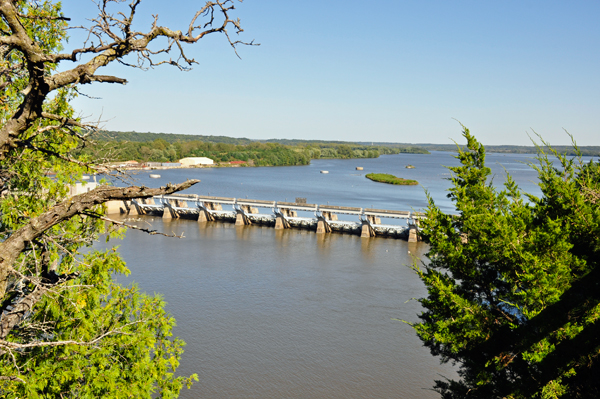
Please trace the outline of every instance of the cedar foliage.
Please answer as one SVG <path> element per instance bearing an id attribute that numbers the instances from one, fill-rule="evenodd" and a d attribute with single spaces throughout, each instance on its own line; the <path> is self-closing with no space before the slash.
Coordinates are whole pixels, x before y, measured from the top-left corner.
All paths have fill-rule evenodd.
<path id="1" fill-rule="evenodd" d="M 468 148 L 457 153 L 462 166 L 452 167 L 451 187 L 448 195 L 454 202 L 459 215 L 443 215 L 430 196 L 427 217 L 423 222 L 423 238 L 430 246 L 428 264 L 414 268 L 428 289 L 428 296 L 419 300 L 425 309 L 414 328 L 424 344 L 442 361 L 458 364 L 460 380 L 437 380 L 435 388 L 445 398 L 599 398 L 600 310 L 600 171 L 596 162 L 584 163 L 580 157 L 571 158 L 556 152 L 538 154 L 538 164 L 531 165 L 538 173 L 542 194 L 540 198 L 522 192 L 508 174 L 503 190 L 494 189 L 490 180 L 490 169 L 485 166 L 485 149 L 465 127 L 464 134 Z"/>

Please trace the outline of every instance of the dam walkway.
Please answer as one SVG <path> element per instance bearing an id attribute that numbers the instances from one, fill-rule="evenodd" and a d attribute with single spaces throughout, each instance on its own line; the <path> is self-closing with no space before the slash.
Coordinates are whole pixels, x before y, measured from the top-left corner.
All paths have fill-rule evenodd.
<path id="1" fill-rule="evenodd" d="M 135 199 L 131 201 L 116 201 L 108 205 L 108 213 L 125 213 L 131 215 L 144 215 L 159 216 L 166 220 L 179 218 L 197 220 L 200 224 L 217 221 L 232 222 L 238 225 L 265 225 L 280 229 L 298 228 L 313 230 L 320 234 L 339 232 L 357 234 L 364 238 L 382 236 L 400 238 L 413 242 L 418 241 L 418 232 L 419 220 L 424 218 L 424 214 L 419 212 L 388 210 L 312 204 L 303 203 L 302 199 L 297 199 L 298 202 L 284 202 L 208 196 L 179 194 L 160 196 L 144 199 Z M 405 221 L 406 225 L 392 224 L 383 224 L 381 220 L 398 219 Z M 339 220 L 338 215 L 350 215 L 357 220 Z"/>

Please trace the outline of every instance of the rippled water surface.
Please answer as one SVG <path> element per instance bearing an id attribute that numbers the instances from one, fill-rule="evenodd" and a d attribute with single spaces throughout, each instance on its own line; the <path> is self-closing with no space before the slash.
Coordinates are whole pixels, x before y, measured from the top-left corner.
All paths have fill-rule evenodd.
<path id="1" fill-rule="evenodd" d="M 179 370 L 182 374 L 198 373 L 199 380 L 191 390 L 181 392 L 184 398 L 436 398 L 436 394 L 428 389 L 442 376 L 454 377 L 454 371 L 431 356 L 408 325 L 397 320 L 418 321 L 419 305 L 410 299 L 426 295 L 425 290 L 409 266 L 428 250 L 424 244 L 384 238 L 362 239 L 358 236 L 338 234 L 322 235 L 300 230 L 277 231 L 272 228 L 215 223 L 202 225 L 190 220 L 164 221 L 160 218 L 142 217 L 134 223 L 146 223 L 164 232 L 184 233 L 185 239 L 176 239 L 130 231 L 120 244 L 122 253 L 132 273 L 130 277 L 118 277 L 123 284 L 135 281 L 144 291 L 161 293 L 168 303 L 167 309 L 179 320 L 175 333 L 188 343 Z M 138 175 L 139 182 L 151 186 L 197 178 L 203 181 L 186 193 L 282 201 L 304 196 L 311 203 L 404 210 L 419 209 L 426 206 L 425 187 L 445 212 L 454 210 L 445 195 L 449 174 L 441 165 L 455 165 L 456 161 L 447 152 L 428 155 L 396 155 L 367 160 L 319 160 L 302 167 L 160 170 L 161 179 L 149 179 L 147 171 Z M 535 174 L 522 163 L 528 160 L 527 156 L 491 154 L 487 158 L 496 175 L 496 184 L 504 181 L 503 164 L 528 191 L 536 193 Z M 423 186 L 392 186 L 369 181 L 363 175 L 372 172 L 388 173 L 418 180 Z M 407 164 L 415 165 L 415 169 L 404 169 Z M 364 166 L 364 171 L 355 171 L 356 166 Z"/>

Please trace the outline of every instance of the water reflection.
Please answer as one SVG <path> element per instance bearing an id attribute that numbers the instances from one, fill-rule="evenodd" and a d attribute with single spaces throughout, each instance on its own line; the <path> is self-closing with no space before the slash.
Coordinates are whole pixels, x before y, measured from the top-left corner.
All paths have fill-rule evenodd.
<path id="1" fill-rule="evenodd" d="M 168 302 L 168 310 L 179 320 L 175 333 L 188 343 L 180 368 L 182 374 L 199 373 L 200 380 L 191 391 L 183 391 L 182 398 L 229 398 L 435 398 L 435 394 L 422 390 L 432 386 L 439 373 L 451 376 L 452 370 L 439 364 L 420 343 L 410 328 L 394 319 L 415 320 L 420 307 L 409 299 L 423 295 L 424 289 L 408 266 L 413 262 L 408 253 L 422 255 L 426 247 L 422 244 L 382 238 L 369 239 L 346 234 L 319 234 L 305 230 L 276 230 L 270 227 L 252 226 L 235 226 L 230 223 L 199 223 L 187 220 L 163 220 L 156 217 L 152 227 L 165 232 L 184 233 L 185 238 L 150 237 L 138 231 L 129 231 L 120 249 L 133 275 L 119 279 L 123 282 L 136 281 L 146 292 L 161 292 Z"/>
<path id="2" fill-rule="evenodd" d="M 235 238 L 238 240 L 244 241 L 248 241 L 251 233 L 250 230 L 253 226 L 249 226 L 241 225 L 238 226 L 234 225 L 235 234 Z"/>
<path id="3" fill-rule="evenodd" d="M 410 243 L 407 243 L 407 252 L 410 256 L 415 258 L 418 260 L 423 260 L 425 259 L 425 255 L 429 249 L 428 245 L 422 242 L 414 242 Z"/>

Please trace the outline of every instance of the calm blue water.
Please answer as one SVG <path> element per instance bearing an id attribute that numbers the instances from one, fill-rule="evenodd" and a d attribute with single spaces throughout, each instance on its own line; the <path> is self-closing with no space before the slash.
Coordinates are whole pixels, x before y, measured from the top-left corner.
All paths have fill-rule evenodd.
<path id="1" fill-rule="evenodd" d="M 139 172 L 136 176 L 138 184 L 153 186 L 179 182 L 189 179 L 198 179 L 202 182 L 186 191 L 186 193 L 277 201 L 292 201 L 297 197 L 307 198 L 307 203 L 330 204 L 334 205 L 396 210 L 418 210 L 427 206 L 425 190 L 429 192 L 442 209 L 449 212 L 455 210 L 446 196 L 446 191 L 450 184 L 448 180 L 450 173 L 444 166 L 455 166 L 459 163 L 450 152 L 434 152 L 430 155 L 414 154 L 385 155 L 375 159 L 327 160 L 313 160 L 309 166 L 250 168 L 246 167 L 228 168 L 177 169 L 155 171 L 151 173 L 160 173 L 161 179 L 151 179 L 147 176 L 152 172 Z M 505 167 L 526 191 L 536 194 L 540 192 L 535 182 L 537 174 L 525 164 L 533 159 L 531 155 L 517 154 L 488 154 L 487 163 L 492 169 L 495 183 L 502 184 L 505 179 Z M 372 182 L 364 177 L 366 173 L 388 173 L 401 177 L 417 180 L 421 186 L 395 186 Z M 414 165 L 416 169 L 405 169 L 408 164 Z M 364 171 L 355 171 L 356 166 L 364 167 Z M 320 174 L 320 170 L 328 170 L 329 174 Z"/>

